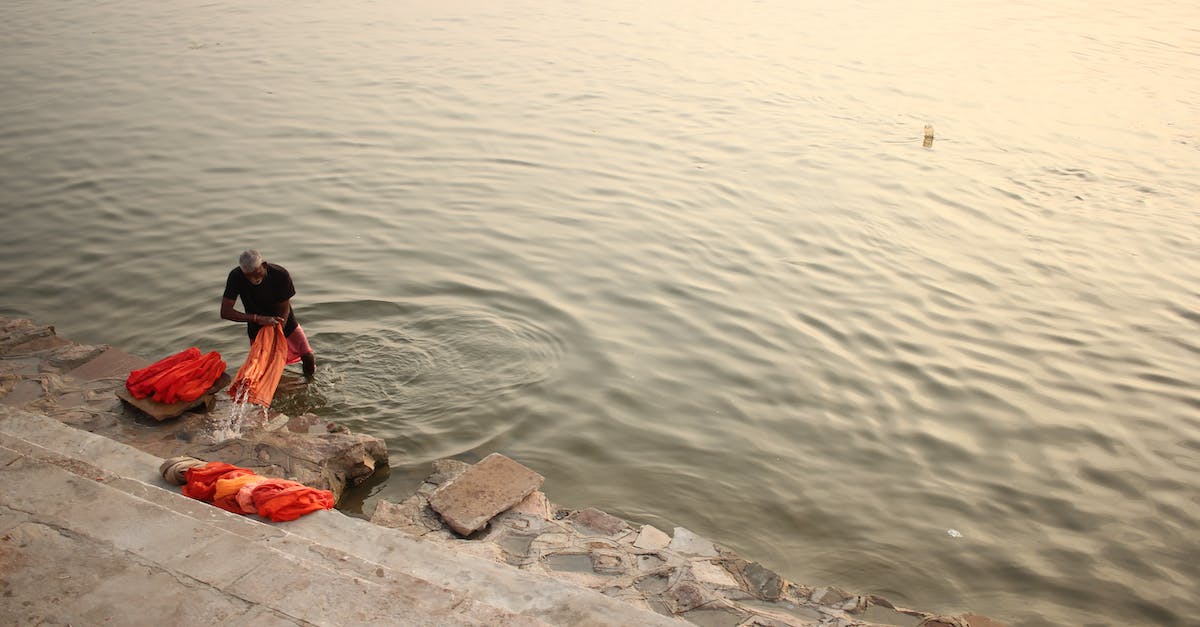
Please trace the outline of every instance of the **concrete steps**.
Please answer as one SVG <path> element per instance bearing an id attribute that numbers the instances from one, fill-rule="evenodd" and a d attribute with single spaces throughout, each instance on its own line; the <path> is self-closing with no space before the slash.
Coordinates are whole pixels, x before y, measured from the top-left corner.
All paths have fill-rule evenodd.
<path id="1" fill-rule="evenodd" d="M 207 625 L 234 622 L 256 625 L 654 625 L 680 622 L 547 577 L 449 551 L 335 511 L 317 512 L 290 523 L 272 524 L 234 514 L 183 496 L 158 476 L 158 458 L 119 443 L 22 410 L 0 407 L 0 623 L 125 624 Z"/>

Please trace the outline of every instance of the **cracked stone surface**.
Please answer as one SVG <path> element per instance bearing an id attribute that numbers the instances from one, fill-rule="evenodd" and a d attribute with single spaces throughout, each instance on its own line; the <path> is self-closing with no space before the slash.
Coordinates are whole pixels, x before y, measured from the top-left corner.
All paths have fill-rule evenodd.
<path id="1" fill-rule="evenodd" d="M 861 627 L 876 626 L 925 627 L 995 627 L 1000 624 L 978 615 L 946 617 L 900 607 L 877 595 L 858 595 L 831 586 L 811 587 L 792 583 L 757 562 L 752 562 L 683 527 L 675 527 L 672 536 L 650 525 L 638 525 L 594 508 L 572 511 L 557 507 L 540 491 L 531 493 L 514 506 L 485 520 L 486 529 L 466 536 L 447 525 L 429 503 L 430 495 L 469 472 L 469 465 L 453 460 L 439 460 L 417 493 L 398 504 L 380 499 L 370 521 L 447 547 L 523 569 L 534 570 L 668 616 L 674 616 L 699 625 L 726 625 L 730 627 Z"/>

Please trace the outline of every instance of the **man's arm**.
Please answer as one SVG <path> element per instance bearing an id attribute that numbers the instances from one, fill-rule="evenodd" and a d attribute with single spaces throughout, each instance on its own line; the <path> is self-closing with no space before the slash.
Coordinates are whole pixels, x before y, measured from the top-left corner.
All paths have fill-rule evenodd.
<path id="1" fill-rule="evenodd" d="M 234 309 L 235 299 L 231 299 L 222 297 L 220 313 L 222 319 L 238 322 L 252 322 L 261 326 L 273 324 L 283 324 L 286 320 L 286 314 L 283 318 L 252 314 L 247 314 Z M 290 311 L 290 301 L 285 301 L 277 305 L 286 307 L 284 311 Z"/>

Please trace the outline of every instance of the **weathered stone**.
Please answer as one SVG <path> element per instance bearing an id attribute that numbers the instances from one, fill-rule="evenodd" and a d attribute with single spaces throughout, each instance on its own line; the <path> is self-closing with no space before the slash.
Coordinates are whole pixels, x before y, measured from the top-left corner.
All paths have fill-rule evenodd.
<path id="1" fill-rule="evenodd" d="M 646 524 L 642 526 L 638 536 L 633 545 L 636 548 L 649 551 L 658 551 L 668 546 L 671 541 L 671 537 L 664 532 L 649 524 Z"/>
<path id="2" fill-rule="evenodd" d="M 555 509 L 553 505 L 541 491 L 534 491 L 513 507 L 509 511 L 538 517 L 547 520 L 553 519 Z"/>
<path id="3" fill-rule="evenodd" d="M 849 599 L 855 598 L 855 596 L 840 588 L 832 586 L 825 586 L 814 589 L 809 597 L 810 601 L 824 605 L 831 606 L 841 603 Z"/>
<path id="4" fill-rule="evenodd" d="M 978 614 L 968 613 L 961 616 L 968 623 L 969 627 L 1007 627 L 1007 625 L 995 620 Z"/>
<path id="5" fill-rule="evenodd" d="M 289 418 L 286 424 L 288 431 L 299 434 L 322 433 L 328 433 L 332 431 L 329 427 L 330 423 L 312 413 L 305 413 L 298 416 Z"/>
<path id="6" fill-rule="evenodd" d="M 48 365 L 61 371 L 74 369 L 83 364 L 94 359 L 109 349 L 109 345 L 85 345 L 75 344 L 68 341 L 65 344 L 52 350 L 47 359 Z"/>
<path id="7" fill-rule="evenodd" d="M 748 565 L 742 573 L 753 594 L 760 599 L 773 601 L 780 598 L 783 588 L 783 583 L 779 575 L 756 562 Z"/>
<path id="8" fill-rule="evenodd" d="M 16 383 L 0 401 L 0 404 L 16 407 L 20 407 L 25 406 L 43 397 L 44 391 L 42 383 L 36 379 L 27 379 Z"/>
<path id="9" fill-rule="evenodd" d="M 568 519 L 585 528 L 584 531 L 593 530 L 606 535 L 610 535 L 628 528 L 629 524 L 623 520 L 595 508 L 586 508 L 570 515 Z"/>
<path id="10" fill-rule="evenodd" d="M 332 491 L 337 498 L 346 487 L 359 484 L 373 473 L 377 464 L 387 463 L 387 450 L 382 440 L 365 434 L 329 433 L 318 435 L 295 434 L 282 430 L 257 434 L 254 438 L 240 437 L 213 444 L 200 445 L 189 451 L 192 456 L 211 461 L 221 461 L 254 470 L 261 475 L 287 478 L 309 486 Z"/>
<path id="11" fill-rule="evenodd" d="M 151 362 L 145 359 L 131 355 L 117 348 L 109 348 L 97 356 L 66 372 L 66 376 L 76 379 L 88 381 L 105 378 L 117 378 L 124 380 L 130 372 L 148 366 Z"/>
<path id="12" fill-rule="evenodd" d="M 692 562 L 690 566 L 694 577 L 698 582 L 706 585 L 724 588 L 738 588 L 738 583 L 724 568 L 719 565 L 707 560 L 699 560 L 701 561 Z"/>
<path id="13" fill-rule="evenodd" d="M 430 505 L 452 529 L 463 535 L 468 535 L 483 527 L 494 516 L 518 503 L 540 486 L 544 479 L 541 475 L 511 459 L 497 453 L 493 453 L 468 469 L 455 479 L 440 486 L 429 497 Z"/>
<path id="14" fill-rule="evenodd" d="M 0 318 L 0 354 L 24 354 L 58 347 L 71 343 L 66 340 L 56 336 L 54 327 L 49 325 L 36 325 L 26 319 L 14 319 Z"/>
<path id="15" fill-rule="evenodd" d="M 637 555 L 637 570 L 641 573 L 645 573 L 657 570 L 663 566 L 666 562 L 661 558 L 655 555 Z"/>
<path id="16" fill-rule="evenodd" d="M 973 627 L 961 618 L 954 616 L 949 617 L 945 616 L 931 616 L 921 621 L 917 627 Z"/>
<path id="17" fill-rule="evenodd" d="M 439 459 L 434 461 L 432 465 L 433 471 L 425 481 L 435 485 L 439 485 L 452 480 L 463 474 L 471 465 L 462 461 L 451 459 Z"/>
<path id="18" fill-rule="evenodd" d="M 592 570 L 598 574 L 607 575 L 617 575 L 626 573 L 629 569 L 623 552 L 610 549 L 598 549 L 591 552 Z"/>
<path id="19" fill-rule="evenodd" d="M 706 557 L 718 557 L 718 550 L 712 542 L 697 535 L 683 527 L 675 527 L 674 532 L 674 537 L 668 546 L 669 549 L 682 554 Z"/>
<path id="20" fill-rule="evenodd" d="M 707 603 L 710 599 L 703 589 L 693 583 L 684 582 L 666 591 L 663 596 L 672 613 L 677 614 L 683 613 Z"/>

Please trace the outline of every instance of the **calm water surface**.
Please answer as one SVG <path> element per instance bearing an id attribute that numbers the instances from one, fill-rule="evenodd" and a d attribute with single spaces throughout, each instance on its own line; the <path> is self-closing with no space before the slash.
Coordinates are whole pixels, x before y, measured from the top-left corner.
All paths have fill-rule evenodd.
<path id="1" fill-rule="evenodd" d="M 566 507 L 595 506 L 638 522 L 692 528 L 800 582 L 874 592 L 923 610 L 975 610 L 1018 625 L 1089 624 L 1185 625 L 1200 619 L 1200 149 L 1200 9 L 1188 2 L 891 3 L 473 2 L 8 2 L 0 10 L 0 313 L 56 324 L 61 335 L 157 357 L 193 344 L 244 359 L 244 331 L 217 318 L 222 281 L 242 248 L 253 246 L 294 272 L 296 305 L 322 366 L 313 386 L 285 379 L 278 405 L 289 413 L 309 410 L 388 440 L 392 474 L 364 492 L 364 504 L 407 496 L 435 458 L 504 452 L 544 474 L 549 496 Z M 925 123 L 937 129 L 933 146 L 921 146 Z"/>

